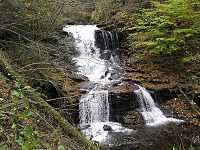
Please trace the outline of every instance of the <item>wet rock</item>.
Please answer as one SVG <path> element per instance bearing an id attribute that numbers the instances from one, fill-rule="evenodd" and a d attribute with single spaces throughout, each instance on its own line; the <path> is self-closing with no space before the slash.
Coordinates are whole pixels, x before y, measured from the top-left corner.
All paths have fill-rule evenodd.
<path id="1" fill-rule="evenodd" d="M 116 70 L 111 70 L 111 73 L 110 80 L 116 80 L 117 81 L 120 77 L 120 70 L 114 69 Z"/>
<path id="2" fill-rule="evenodd" d="M 127 126 L 126 127 L 134 129 L 135 128 L 142 127 L 146 124 L 145 123 L 140 113 L 136 111 L 130 111 L 126 113 L 127 114 L 123 116 L 123 125 Z"/>
<path id="3" fill-rule="evenodd" d="M 161 89 L 148 89 L 149 93 L 151 94 L 154 99 L 154 101 L 158 103 L 162 103 L 173 98 L 177 98 L 177 93 L 176 91 L 165 88 Z"/>
<path id="4" fill-rule="evenodd" d="M 84 82 L 80 83 L 80 91 L 82 94 L 88 92 L 96 86 L 96 83 L 92 82 Z"/>
<path id="5" fill-rule="evenodd" d="M 138 87 L 137 85 L 133 83 L 133 84 L 128 83 L 130 82 L 123 82 L 122 84 L 115 86 L 111 88 L 110 92 L 115 94 L 124 93 L 133 93 L 134 90 L 138 90 L 139 89 L 139 85 Z"/>
<path id="6" fill-rule="evenodd" d="M 67 75 L 70 76 L 68 77 L 75 81 L 77 82 L 88 81 L 90 80 L 85 76 L 80 74 L 75 73 L 71 73 Z"/>
<path id="7" fill-rule="evenodd" d="M 95 36 L 96 46 L 102 50 L 105 50 L 106 49 L 104 41 L 103 35 L 101 30 L 96 30 L 95 32 Z"/>
<path id="8" fill-rule="evenodd" d="M 135 109 L 139 107 L 138 103 L 136 99 L 136 96 L 133 91 L 138 89 L 138 87 L 134 85 L 130 85 L 129 83 L 125 83 L 112 87 L 109 92 L 109 96 L 110 108 L 111 108 L 110 112 L 112 117 L 111 120 L 123 123 L 123 116 L 126 115 L 127 112 Z"/>
<path id="9" fill-rule="evenodd" d="M 97 46 L 100 50 L 101 55 L 102 54 L 106 51 L 104 50 L 110 50 L 111 53 L 115 56 L 117 52 L 116 50 L 119 48 L 119 37 L 117 32 L 102 30 L 96 30 L 95 33 L 95 40 L 96 48 Z M 106 52 L 107 54 L 107 51 Z"/>
<path id="10" fill-rule="evenodd" d="M 105 60 L 109 60 L 111 56 L 111 52 L 107 50 L 108 51 L 104 51 L 100 56 L 100 58 Z"/>
<path id="11" fill-rule="evenodd" d="M 194 101 L 200 108 L 200 93 L 199 93 L 195 95 L 194 97 Z"/>
<path id="12" fill-rule="evenodd" d="M 141 85 L 143 84 L 139 81 L 130 79 L 123 78 L 123 81 L 127 82 L 133 85 L 136 84 Z"/>
<path id="13" fill-rule="evenodd" d="M 103 128 L 104 131 L 112 131 L 112 127 L 108 125 L 104 125 Z"/>
<path id="14" fill-rule="evenodd" d="M 82 125 L 78 128 L 81 130 L 84 130 L 90 127 L 92 125 L 87 124 L 89 125 Z"/>

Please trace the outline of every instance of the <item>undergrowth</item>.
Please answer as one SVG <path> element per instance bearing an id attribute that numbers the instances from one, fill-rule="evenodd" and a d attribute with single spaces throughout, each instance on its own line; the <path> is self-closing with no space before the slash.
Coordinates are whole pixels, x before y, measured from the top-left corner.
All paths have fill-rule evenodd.
<path id="1" fill-rule="evenodd" d="M 152 7 L 147 9 L 140 9 L 137 14 L 133 14 L 137 19 L 135 24 L 132 26 L 124 28 L 124 31 L 128 31 L 130 33 L 128 39 L 128 40 L 133 50 L 139 50 L 143 51 L 152 55 L 162 55 L 160 56 L 166 55 L 170 56 L 171 55 L 177 55 L 181 57 L 183 62 L 195 61 L 199 61 L 199 52 L 200 44 L 199 46 L 200 36 L 200 18 L 199 20 L 200 12 L 200 4 L 199 0 L 169 0 L 162 3 L 154 0 L 152 3 Z"/>
<path id="2" fill-rule="evenodd" d="M 61 150 L 66 149 L 97 149 L 93 144 L 86 140 L 84 136 L 64 118 L 52 107 L 42 98 L 42 94 L 38 93 L 37 91 L 28 85 L 26 83 L 22 77 L 11 68 L 4 58 L 0 58 L 1 63 L 0 64 L 1 71 L 0 76 L 0 134 L 0 149 L 7 150 L 21 149 L 24 150 L 41 149 L 45 149 L 52 150 L 57 149 Z"/>
<path id="3" fill-rule="evenodd" d="M 68 10 L 75 9 L 71 2 L 76 2 L 69 0 L 62 1 L 40 0 L 36 1 L 32 0 L 28 1 L 24 0 L 16 0 L 16 5 L 14 8 L 9 0 L 4 0 L 6 1 L 1 2 L 0 9 L 1 14 L 0 23 L 0 46 L 1 50 L 8 54 L 11 60 L 20 67 L 33 63 L 45 63 L 49 64 L 50 63 L 58 67 L 63 67 L 69 69 L 75 68 L 72 58 L 73 57 L 78 54 L 74 45 L 74 42 L 72 38 L 66 36 L 66 35 L 62 30 L 64 16 L 62 15 Z"/>

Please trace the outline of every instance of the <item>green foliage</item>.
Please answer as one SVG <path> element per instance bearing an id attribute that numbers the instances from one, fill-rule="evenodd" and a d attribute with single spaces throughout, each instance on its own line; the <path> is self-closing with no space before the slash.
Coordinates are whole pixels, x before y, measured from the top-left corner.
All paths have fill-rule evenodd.
<path id="1" fill-rule="evenodd" d="M 95 8 L 95 12 L 94 10 L 92 19 L 97 21 L 102 20 L 107 20 L 111 15 L 112 10 L 113 6 L 112 4 L 112 0 L 97 0 L 96 3 Z"/>
<path id="2" fill-rule="evenodd" d="M 195 62 L 198 63 L 200 62 L 200 54 L 196 54 L 194 55 L 190 55 L 182 58 L 182 62 L 185 63 Z"/>
<path id="3" fill-rule="evenodd" d="M 63 145 L 59 145 L 58 148 L 58 150 L 65 150 L 64 146 Z"/>
<path id="4" fill-rule="evenodd" d="M 23 86 L 19 81 L 15 81 L 14 88 L 11 92 L 11 103 L 6 107 L 5 107 L 7 104 L 2 105 L 0 108 L 0 119 L 1 133 L 5 135 L 9 139 L 10 143 L 8 142 L 3 147 L 7 147 L 6 149 L 10 149 L 9 147 L 20 147 L 20 149 L 25 150 L 31 150 L 37 147 L 39 143 L 37 136 L 37 132 L 33 130 L 32 123 L 32 119 L 34 115 L 32 111 L 31 110 L 29 103 L 29 99 L 25 96 L 26 94 L 33 91 L 30 86 Z M 8 116 L 4 115 L 6 114 L 10 114 Z M 7 120 L 5 123 L 5 119 Z M 22 126 L 22 122 L 24 122 L 23 124 Z M 5 79 L 5 76 L 4 78 L 1 79 Z"/>
<path id="5" fill-rule="evenodd" d="M 169 0 L 161 3 L 154 0 L 153 2 L 152 0 L 153 8 L 149 9 L 141 9 L 137 15 L 137 19 L 136 23 L 133 27 L 129 28 L 129 32 L 138 33 L 142 33 L 144 38 L 142 39 L 131 36 L 129 36 L 129 43 L 139 42 L 142 47 L 140 47 L 145 49 L 154 54 L 161 55 L 173 55 L 178 54 L 184 57 L 190 55 L 194 55 L 198 50 L 198 45 L 195 51 L 191 46 L 189 40 L 193 39 L 197 41 L 200 37 L 200 8 L 199 10 L 200 4 L 200 0 Z M 146 43 L 153 43 L 152 47 L 147 46 L 146 47 Z M 139 47 L 136 47 L 132 43 L 132 46 L 134 49 Z"/>
<path id="6" fill-rule="evenodd" d="M 198 150 L 198 149 L 194 147 L 193 148 L 192 144 L 188 150 Z M 174 146 L 173 146 L 172 150 L 179 150 L 179 149 L 179 148 L 178 148 Z M 180 150 L 181 150 L 181 149 L 180 147 Z"/>
<path id="7" fill-rule="evenodd" d="M 115 2 L 117 1 L 111 0 L 97 0 L 95 4 L 95 11 L 93 12 L 92 19 L 95 21 L 103 22 L 106 21 L 106 22 L 110 20 L 110 18 L 115 12 L 119 6 L 119 3 Z"/>
<path id="8" fill-rule="evenodd" d="M 17 138 L 17 143 L 20 145 L 22 150 L 31 150 L 36 148 L 39 144 L 39 142 L 37 138 L 37 132 L 33 131 L 33 130 L 31 126 L 27 126 L 23 129 L 24 130 L 20 132 L 20 135 L 18 139 Z"/>
<path id="9" fill-rule="evenodd" d="M 12 98 L 14 105 L 13 109 L 11 110 L 13 113 L 12 120 L 13 118 L 12 127 L 13 133 L 15 137 L 15 142 L 18 143 L 22 150 L 31 150 L 35 148 L 39 145 L 39 142 L 37 136 L 37 132 L 33 130 L 33 128 L 31 122 L 33 115 L 34 115 L 30 108 L 29 103 L 29 99 L 25 96 L 27 92 L 32 92 L 32 91 L 31 87 L 27 86 L 23 87 L 19 82 L 16 82 L 15 85 L 16 89 L 11 92 Z M 29 122 L 31 123 L 26 123 L 24 127 L 20 130 L 19 129 L 19 122 L 23 122 L 21 121 Z"/>

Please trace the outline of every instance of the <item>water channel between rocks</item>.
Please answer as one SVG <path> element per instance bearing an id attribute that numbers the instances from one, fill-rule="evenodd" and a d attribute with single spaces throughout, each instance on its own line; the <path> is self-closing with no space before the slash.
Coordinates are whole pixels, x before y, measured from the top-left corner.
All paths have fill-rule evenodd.
<path id="1" fill-rule="evenodd" d="M 122 85 L 124 84 L 121 79 L 122 70 L 119 64 L 118 52 L 119 46 L 119 38 L 117 33 L 108 31 L 102 30 L 95 25 L 66 25 L 63 30 L 67 32 L 72 35 L 75 40 L 75 43 L 80 53 L 75 59 L 79 68 L 79 73 L 89 78 L 86 88 L 85 86 L 83 90 L 88 91 L 80 98 L 79 105 L 79 117 L 80 121 L 79 123 L 83 133 L 91 139 L 97 141 L 101 143 L 107 143 L 111 145 L 117 142 L 113 140 L 121 137 L 125 137 L 132 134 L 133 134 L 137 131 L 123 127 L 120 123 L 112 121 L 111 109 L 109 98 L 109 90 L 113 87 L 111 86 Z M 167 118 L 162 112 L 155 104 L 153 99 L 146 89 L 140 86 L 141 85 L 133 84 L 138 88 L 133 91 L 139 105 L 141 115 L 142 115 L 145 121 L 147 128 L 151 127 L 155 128 L 156 126 L 163 125 L 170 122 L 180 122 L 182 121 L 172 118 Z"/>

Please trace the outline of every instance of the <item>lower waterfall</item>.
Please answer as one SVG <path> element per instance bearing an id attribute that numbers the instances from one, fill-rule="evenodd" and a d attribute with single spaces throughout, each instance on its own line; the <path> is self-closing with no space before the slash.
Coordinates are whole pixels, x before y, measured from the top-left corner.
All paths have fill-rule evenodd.
<path id="1" fill-rule="evenodd" d="M 180 120 L 173 118 L 167 118 L 159 108 L 157 107 L 156 106 L 152 97 L 148 91 L 145 88 L 138 85 L 136 86 L 139 86 L 139 89 L 133 92 L 135 93 L 140 106 L 141 112 L 142 115 L 146 123 L 146 125 L 151 126 L 155 126 L 164 124 L 170 122 L 182 122 L 182 120 Z"/>

